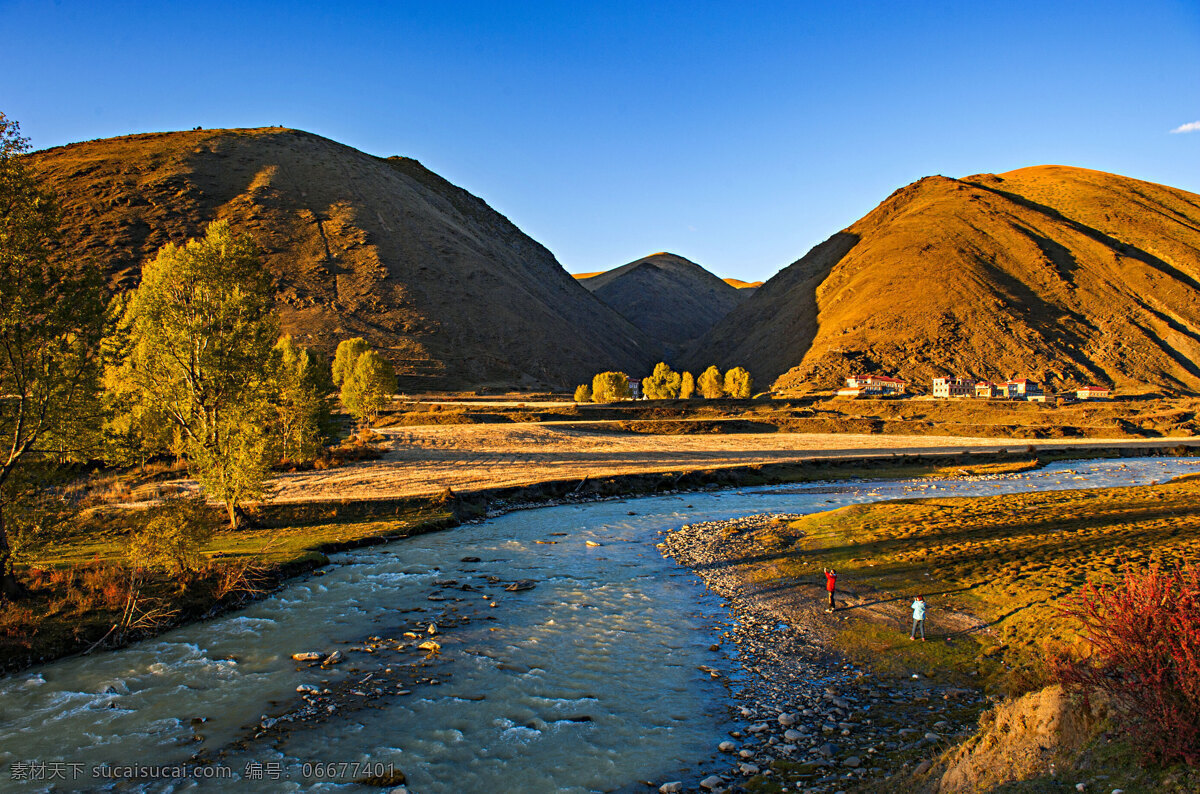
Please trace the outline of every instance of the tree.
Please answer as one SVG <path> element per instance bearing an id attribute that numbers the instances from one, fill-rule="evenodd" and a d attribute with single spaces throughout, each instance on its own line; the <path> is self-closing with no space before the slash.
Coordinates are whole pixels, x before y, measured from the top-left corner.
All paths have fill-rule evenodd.
<path id="1" fill-rule="evenodd" d="M 587 384 L 581 384 L 576 389 L 574 395 L 574 401 L 577 403 L 588 403 L 592 401 L 592 388 Z"/>
<path id="2" fill-rule="evenodd" d="M 737 367 L 726 372 L 724 380 L 724 390 L 729 397 L 736 399 L 749 399 L 752 394 L 753 381 L 748 371 L 741 367 Z"/>
<path id="3" fill-rule="evenodd" d="M 341 341 L 336 349 L 335 356 L 332 366 L 332 381 L 334 386 L 340 387 L 352 372 L 359 356 L 371 349 L 369 345 L 363 338 L 357 337 Z"/>
<path id="4" fill-rule="evenodd" d="M 682 373 L 680 392 L 680 399 L 690 399 L 694 395 L 696 386 L 693 375 L 690 372 L 686 371 Z"/>
<path id="5" fill-rule="evenodd" d="M 167 500 L 153 511 L 145 526 L 129 535 L 126 552 L 134 567 L 163 567 L 184 583 L 205 566 L 207 559 L 201 552 L 201 547 L 211 539 L 213 532 L 209 515 L 203 497 L 178 497 Z"/>
<path id="6" fill-rule="evenodd" d="M 714 364 L 703 372 L 698 380 L 697 386 L 702 396 L 706 399 L 721 399 L 724 395 L 723 380 L 720 372 Z"/>
<path id="7" fill-rule="evenodd" d="M 595 403 L 607 403 L 631 399 L 632 395 L 628 377 L 624 372 L 610 372 L 599 373 L 594 377 L 592 385 L 592 395 Z"/>
<path id="8" fill-rule="evenodd" d="M 5 526 L 5 515 L 14 507 L 7 484 L 12 476 L 32 461 L 61 460 L 79 456 L 81 442 L 90 442 L 99 423 L 95 416 L 100 337 L 103 319 L 99 271 L 86 262 L 57 260 L 50 255 L 58 237 L 60 215 L 54 196 L 40 189 L 20 156 L 29 149 L 28 139 L 19 136 L 19 125 L 0 113 L 0 596 L 16 597 L 24 592 L 13 569 L 13 552 Z"/>
<path id="9" fill-rule="evenodd" d="M 652 375 L 643 381 L 643 393 L 649 399 L 679 399 L 682 381 L 681 375 L 675 372 L 664 362 L 660 362 L 655 367 Z"/>
<path id="10" fill-rule="evenodd" d="M 379 413 L 390 401 L 397 389 L 394 370 L 391 364 L 376 351 L 368 350 L 357 357 L 352 372 L 347 374 L 342 384 L 341 399 L 346 409 L 361 423 L 368 426 L 375 421 Z"/>
<path id="11" fill-rule="evenodd" d="M 316 353 L 298 345 L 291 335 L 284 335 L 275 345 L 274 376 L 277 392 L 274 403 L 276 418 L 273 429 L 276 458 L 299 462 L 311 461 L 319 455 L 329 430 L 330 412 L 328 397 L 332 390 L 328 365 Z"/>
<path id="12" fill-rule="evenodd" d="M 166 244 L 143 270 L 142 282 L 126 304 L 118 329 L 108 340 L 118 357 L 106 381 L 147 414 L 155 414 L 176 427 L 189 468 L 207 494 L 225 504 L 231 527 L 238 527 L 241 504 L 264 494 L 270 448 L 266 430 L 272 419 L 272 400 L 276 393 L 272 373 L 273 346 L 278 337 L 278 323 L 272 312 L 273 283 L 260 262 L 255 244 L 248 235 L 235 235 L 225 221 L 210 223 L 204 237 L 181 246 Z"/>

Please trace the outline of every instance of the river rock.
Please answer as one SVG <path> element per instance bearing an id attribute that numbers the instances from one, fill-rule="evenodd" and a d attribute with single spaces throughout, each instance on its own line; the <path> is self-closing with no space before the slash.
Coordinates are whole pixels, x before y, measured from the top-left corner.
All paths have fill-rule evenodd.
<path id="1" fill-rule="evenodd" d="M 843 761 L 843 765 L 852 768 L 856 768 L 860 766 L 862 762 L 859 756 L 850 756 Z"/>
<path id="2" fill-rule="evenodd" d="M 683 785 L 682 781 L 671 781 L 661 785 L 658 790 L 662 794 L 677 794 L 683 791 Z"/>
<path id="3" fill-rule="evenodd" d="M 308 684 L 301 684 L 296 687 L 296 691 L 302 693 L 320 693 L 320 688 L 314 685 Z"/>
<path id="4" fill-rule="evenodd" d="M 585 541 L 585 545 L 591 547 L 598 547 L 603 545 L 597 542 L 589 540 Z"/>
<path id="5" fill-rule="evenodd" d="M 427 633 L 432 636 L 438 634 L 438 628 L 436 624 L 431 623 L 427 629 Z"/>
<path id="6" fill-rule="evenodd" d="M 750 776 L 756 775 L 760 772 L 760 768 L 757 765 L 750 763 L 741 763 L 738 768 L 743 775 Z"/>
<path id="7" fill-rule="evenodd" d="M 476 556 L 466 556 L 461 558 L 460 562 L 469 563 L 481 562 L 481 558 Z"/>
<path id="8" fill-rule="evenodd" d="M 322 654 L 318 652 L 300 652 L 292 655 L 293 660 L 305 662 L 314 661 L 318 661 L 322 658 Z"/>
<path id="9" fill-rule="evenodd" d="M 506 586 L 504 589 L 509 592 L 518 592 L 530 590 L 536 587 L 536 582 L 532 580 L 519 580 Z"/>
<path id="10" fill-rule="evenodd" d="M 750 759 L 754 757 L 754 752 L 747 749 L 743 749 L 738 752 L 739 756 L 744 759 Z"/>
<path id="11" fill-rule="evenodd" d="M 322 665 L 331 665 L 340 663 L 344 658 L 341 651 L 335 651 L 323 660 Z"/>
<path id="12" fill-rule="evenodd" d="M 829 758 L 833 756 L 837 753 L 837 746 L 829 742 L 826 742 L 816 749 L 819 754 L 824 757 Z"/>
<path id="13" fill-rule="evenodd" d="M 727 753 L 732 752 L 736 749 L 736 745 L 732 742 L 728 741 L 722 741 L 718 746 L 719 751 Z"/>
<path id="14" fill-rule="evenodd" d="M 795 724 L 797 720 L 795 716 L 789 713 L 783 713 L 776 719 L 781 726 L 788 727 Z"/>
<path id="15" fill-rule="evenodd" d="M 803 733 L 793 729 L 789 729 L 784 732 L 784 739 L 790 742 L 800 741 L 803 737 Z"/>
<path id="16" fill-rule="evenodd" d="M 715 775 L 712 775 L 700 781 L 700 786 L 707 790 L 714 790 L 722 786 L 723 782 L 721 778 Z"/>

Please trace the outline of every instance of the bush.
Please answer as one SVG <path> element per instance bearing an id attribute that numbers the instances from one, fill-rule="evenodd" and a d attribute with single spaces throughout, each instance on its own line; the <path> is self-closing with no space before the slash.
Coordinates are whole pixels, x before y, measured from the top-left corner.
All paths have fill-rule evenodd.
<path id="1" fill-rule="evenodd" d="M 642 386 L 644 396 L 648 399 L 678 399 L 681 391 L 682 379 L 680 374 L 675 372 L 664 362 L 660 362 L 655 367 L 651 376 L 643 380 Z"/>
<path id="2" fill-rule="evenodd" d="M 622 372 L 605 372 L 596 375 L 593 380 L 592 389 L 592 397 L 595 403 L 606 403 L 632 399 L 632 392 L 630 388 L 628 376 Z"/>
<path id="3" fill-rule="evenodd" d="M 736 399 L 749 399 L 752 394 L 752 379 L 748 371 L 741 367 L 737 367 L 726 372 L 724 379 L 724 390 L 727 396 Z"/>
<path id="4" fill-rule="evenodd" d="M 689 399 L 695 394 L 695 381 L 693 375 L 686 371 L 682 373 L 680 392 L 680 399 Z"/>
<path id="5" fill-rule="evenodd" d="M 144 527 L 134 532 L 128 540 L 127 553 L 131 564 L 137 567 L 160 567 L 186 579 L 206 566 L 207 560 L 199 550 L 213 535 L 212 518 L 203 497 L 186 497 L 167 500 L 161 507 L 155 509 Z"/>
<path id="6" fill-rule="evenodd" d="M 587 384 L 581 384 L 576 389 L 574 395 L 574 401 L 577 403 L 588 403 L 592 401 L 592 388 Z"/>
<path id="7" fill-rule="evenodd" d="M 1087 697 L 1101 692 L 1126 710 L 1117 727 L 1128 733 L 1133 745 L 1142 749 L 1148 759 L 1167 764 L 1181 761 L 1190 765 L 1200 764 L 1200 570 L 1190 564 L 1165 571 L 1157 566 L 1138 572 L 1126 569 L 1122 583 L 1104 589 L 1092 583 L 1070 600 L 1061 613 L 1080 622 L 1090 653 L 1083 657 L 1061 653 L 1051 659 L 1051 668 L 1065 686 L 1081 690 Z"/>
<path id="8" fill-rule="evenodd" d="M 720 372 L 717 367 L 714 365 L 706 369 L 699 378 L 697 384 L 702 397 L 706 399 L 719 399 L 724 397 L 724 383 Z"/>

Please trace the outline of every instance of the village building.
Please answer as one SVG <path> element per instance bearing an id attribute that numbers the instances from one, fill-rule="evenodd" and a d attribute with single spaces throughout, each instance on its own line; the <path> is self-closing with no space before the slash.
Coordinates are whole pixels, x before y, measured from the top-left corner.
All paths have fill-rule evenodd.
<path id="1" fill-rule="evenodd" d="M 846 380 L 846 390 L 860 390 L 860 393 L 880 395 L 902 394 L 907 392 L 908 382 L 902 379 L 876 375 L 849 376 Z"/>
<path id="2" fill-rule="evenodd" d="M 975 397 L 980 398 L 1006 398 L 1009 396 L 1008 385 L 982 381 L 975 384 Z"/>
<path id="3" fill-rule="evenodd" d="M 638 400 L 642 399 L 641 379 L 634 378 L 627 376 L 627 381 L 631 394 L 633 400 Z"/>
<path id="4" fill-rule="evenodd" d="M 1111 390 L 1107 388 L 1098 386 L 1086 386 L 1077 390 L 1075 394 L 1076 398 L 1080 400 L 1102 400 L 1109 399 L 1111 395 Z"/>
<path id="5" fill-rule="evenodd" d="M 1005 385 L 1009 387 L 1009 396 L 1021 398 L 1026 398 L 1031 395 L 1038 395 L 1042 393 L 1041 387 L 1037 382 L 1026 379 L 1009 380 Z"/>
<path id="6" fill-rule="evenodd" d="M 846 378 L 846 387 L 838 390 L 837 396 L 853 398 L 861 396 L 882 397 L 905 394 L 909 383 L 903 379 L 871 375 L 869 376 L 854 376 Z"/>
<path id="7" fill-rule="evenodd" d="M 938 398 L 943 398 L 971 396 L 974 392 L 975 383 L 965 378 L 957 377 L 940 377 L 933 379 L 933 397 Z"/>

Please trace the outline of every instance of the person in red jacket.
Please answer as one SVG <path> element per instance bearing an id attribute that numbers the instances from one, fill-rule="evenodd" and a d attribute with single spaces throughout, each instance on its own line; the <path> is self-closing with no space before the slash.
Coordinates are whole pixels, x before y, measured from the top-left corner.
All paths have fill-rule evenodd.
<path id="1" fill-rule="evenodd" d="M 835 607 L 834 597 L 836 586 L 836 579 L 837 575 L 835 570 L 831 569 L 824 569 L 824 573 L 826 580 L 826 587 L 829 597 L 829 607 L 826 612 L 832 612 Z"/>

